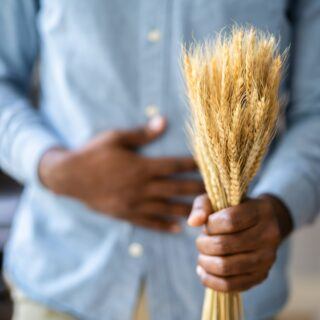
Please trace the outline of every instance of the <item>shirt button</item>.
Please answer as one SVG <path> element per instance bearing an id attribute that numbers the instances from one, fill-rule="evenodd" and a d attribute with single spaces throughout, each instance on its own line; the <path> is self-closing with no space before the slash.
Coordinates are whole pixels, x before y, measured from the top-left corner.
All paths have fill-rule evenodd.
<path id="1" fill-rule="evenodd" d="M 130 244 L 128 250 L 130 255 L 133 257 L 138 258 L 136 257 L 141 257 L 143 254 L 143 250 L 144 250 L 142 245 L 139 243 L 134 242 Z"/>
<path id="2" fill-rule="evenodd" d="M 159 30 L 158 29 L 154 29 L 152 30 L 148 33 L 147 38 L 150 42 L 158 42 L 160 40 L 161 36 L 161 34 Z"/>
<path id="3" fill-rule="evenodd" d="M 159 110 L 157 106 L 155 105 L 148 105 L 145 110 L 145 113 L 148 118 L 151 118 L 159 114 Z"/>

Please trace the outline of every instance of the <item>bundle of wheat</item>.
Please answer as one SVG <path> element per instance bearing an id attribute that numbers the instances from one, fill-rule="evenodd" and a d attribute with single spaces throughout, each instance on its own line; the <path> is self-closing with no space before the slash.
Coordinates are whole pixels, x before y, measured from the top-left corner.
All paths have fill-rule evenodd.
<path id="1" fill-rule="evenodd" d="M 278 94 L 284 55 L 279 54 L 276 40 L 273 36 L 256 30 L 252 28 L 244 28 L 234 27 L 231 31 L 229 36 L 219 34 L 214 41 L 197 44 L 183 50 L 183 69 L 186 82 L 191 113 L 189 125 L 191 142 L 194 150 L 194 154 L 203 177 L 206 189 L 214 211 L 239 204 L 243 200 L 250 182 L 258 171 L 261 161 L 274 134 L 279 110 L 279 101 Z M 242 312 L 240 294 L 216 292 L 210 289 L 206 289 L 202 320 L 241 319 Z"/>

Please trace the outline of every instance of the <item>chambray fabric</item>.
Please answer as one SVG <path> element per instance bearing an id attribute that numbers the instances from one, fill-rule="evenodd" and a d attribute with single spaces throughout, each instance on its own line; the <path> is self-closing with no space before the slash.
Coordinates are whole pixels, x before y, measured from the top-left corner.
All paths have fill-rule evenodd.
<path id="1" fill-rule="evenodd" d="M 146 122 L 145 107 L 151 104 L 157 105 L 161 113 L 168 118 L 169 127 L 164 136 L 140 151 L 147 156 L 190 155 L 184 128 L 187 111 L 182 78 L 178 61 L 182 42 L 188 43 L 214 36 L 215 32 L 234 23 L 253 25 L 281 37 L 281 49 L 291 44 L 288 71 L 281 90 L 287 101 L 283 127 L 252 190 L 252 195 L 271 193 L 282 199 L 290 210 L 297 228 L 313 220 L 319 208 L 320 150 L 320 40 L 320 2 L 316 0 L 134 0 L 41 0 L 1 0 L 0 7 L 0 162 L 3 169 L 26 185 L 16 214 L 11 236 L 6 252 L 5 266 L 7 277 L 28 297 L 58 311 L 65 312 L 80 319 L 113 320 L 126 320 L 131 318 L 138 295 L 141 282 L 145 281 L 152 320 L 199 320 L 203 291 L 195 274 L 196 258 L 194 239 L 199 231 L 185 227 L 181 234 L 174 235 L 146 230 L 109 218 L 91 210 L 77 200 L 53 194 L 42 186 L 37 175 L 39 159 L 45 150 L 55 145 L 77 148 L 101 131 L 120 128 L 130 128 Z M 283 307 L 288 295 L 287 273 L 288 243 L 284 243 L 279 250 L 278 258 L 266 281 L 243 294 L 246 319 L 254 320 L 272 317 Z M 34 111 L 27 97 L 33 65 L 39 55 L 41 63 L 41 93 L 40 110 Z M 144 250 L 142 257 L 132 257 L 127 250 L 132 242 L 142 243 Z M 155 42 L 148 40 L 148 33 L 154 29 L 160 30 L 160 40 Z"/>

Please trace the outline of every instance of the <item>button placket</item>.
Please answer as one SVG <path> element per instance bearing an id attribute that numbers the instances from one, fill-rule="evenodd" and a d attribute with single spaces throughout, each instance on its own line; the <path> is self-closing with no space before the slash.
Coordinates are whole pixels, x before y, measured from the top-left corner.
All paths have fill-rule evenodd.
<path id="1" fill-rule="evenodd" d="M 164 44 L 163 32 L 164 28 L 165 4 L 166 1 L 160 1 L 156 2 L 152 1 L 145 1 L 140 15 L 144 17 L 141 22 L 142 37 L 141 42 L 141 64 L 143 67 L 141 70 L 141 104 L 145 118 L 149 118 L 161 113 L 162 105 L 161 107 L 162 79 Z"/>

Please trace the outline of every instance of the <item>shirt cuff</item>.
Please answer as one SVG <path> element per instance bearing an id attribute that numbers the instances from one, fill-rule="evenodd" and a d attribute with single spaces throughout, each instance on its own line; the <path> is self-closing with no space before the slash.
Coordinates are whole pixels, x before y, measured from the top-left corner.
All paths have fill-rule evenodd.
<path id="1" fill-rule="evenodd" d="M 49 133 L 45 131 L 40 131 L 35 135 L 31 141 L 30 141 L 25 149 L 23 154 L 26 160 L 27 161 L 23 164 L 24 168 L 24 172 L 26 172 L 26 183 L 36 184 L 37 185 L 43 187 L 42 183 L 39 176 L 39 164 L 41 159 L 45 152 L 54 147 L 60 146 L 61 144 L 58 140 Z"/>
<path id="2" fill-rule="evenodd" d="M 25 101 L 20 101 L 3 112 L 2 113 L 0 131 L 0 159 L 1 167 L 11 176 L 23 184 L 36 184 L 43 187 L 38 174 L 38 170 L 40 159 L 47 150 L 53 147 L 62 146 L 61 142 L 47 127 L 43 122 L 38 113 L 31 109 Z"/>
<path id="3" fill-rule="evenodd" d="M 264 172 L 262 176 L 250 194 L 250 196 L 255 197 L 265 194 L 273 195 L 282 201 L 289 211 L 293 220 L 294 228 L 299 228 L 308 223 L 311 223 L 316 215 L 317 207 L 317 196 L 312 184 L 309 183 L 307 177 L 307 173 L 303 173 L 298 169 L 293 167 L 287 166 L 287 168 L 280 170 L 281 169 Z"/>
<path id="4" fill-rule="evenodd" d="M 28 139 L 21 141 L 22 142 L 15 141 L 13 150 L 12 151 L 12 162 L 9 158 L 2 156 L 1 167 L 10 175 L 17 180 L 23 184 L 35 184 L 39 186 L 44 187 L 41 182 L 38 171 L 39 165 L 40 160 L 45 152 L 51 148 L 54 147 L 60 146 L 61 144 L 56 138 L 49 133 L 44 130 L 38 130 L 33 131 L 34 134 Z"/>

